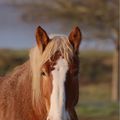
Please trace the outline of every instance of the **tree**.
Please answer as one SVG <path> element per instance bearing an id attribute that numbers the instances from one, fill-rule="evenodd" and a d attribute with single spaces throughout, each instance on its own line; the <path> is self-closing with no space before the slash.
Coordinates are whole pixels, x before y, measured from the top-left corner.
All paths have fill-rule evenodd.
<path id="1" fill-rule="evenodd" d="M 119 72 L 120 66 L 119 62 L 120 58 L 119 53 L 120 55 L 120 44 L 118 36 L 115 41 L 115 49 L 113 59 L 113 71 L 112 86 L 112 100 L 114 101 L 118 101 L 119 99 Z M 118 32 L 115 33 L 118 34 Z"/>

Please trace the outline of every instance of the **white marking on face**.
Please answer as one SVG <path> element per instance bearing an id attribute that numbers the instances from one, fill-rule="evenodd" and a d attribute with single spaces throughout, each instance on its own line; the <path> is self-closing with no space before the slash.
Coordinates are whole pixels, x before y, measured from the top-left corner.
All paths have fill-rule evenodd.
<path id="1" fill-rule="evenodd" d="M 68 70 L 68 64 L 66 60 L 61 57 L 58 60 L 56 66 L 55 64 L 55 68 L 52 72 L 53 78 L 53 87 L 50 100 L 51 104 L 50 102 L 50 110 L 48 115 L 47 120 L 69 120 L 69 115 L 65 108 L 65 85 L 64 85 L 66 78 L 66 74 Z"/>

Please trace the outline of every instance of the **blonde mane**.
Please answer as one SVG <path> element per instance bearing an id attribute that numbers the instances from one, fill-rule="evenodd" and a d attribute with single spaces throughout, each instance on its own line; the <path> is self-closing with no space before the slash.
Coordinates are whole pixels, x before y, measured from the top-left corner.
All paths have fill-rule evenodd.
<path id="1" fill-rule="evenodd" d="M 41 68 L 43 65 L 44 64 L 58 51 L 62 52 L 61 53 L 68 62 L 69 62 L 71 58 L 73 55 L 73 48 L 69 41 L 67 36 L 54 36 L 50 42 L 48 44 L 43 52 L 42 53 L 42 49 L 41 49 L 36 46 L 36 47 L 31 49 L 30 54 L 30 61 L 32 72 L 32 87 L 33 91 L 32 95 L 33 101 L 33 105 L 37 106 L 40 102 L 41 94 L 40 88 L 41 72 Z"/>

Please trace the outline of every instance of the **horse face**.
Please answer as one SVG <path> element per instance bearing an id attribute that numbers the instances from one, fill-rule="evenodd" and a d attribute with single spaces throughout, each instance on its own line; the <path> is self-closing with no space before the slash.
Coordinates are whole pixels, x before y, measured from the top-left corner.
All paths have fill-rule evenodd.
<path id="1" fill-rule="evenodd" d="M 46 107 L 48 112 L 48 116 L 47 120 L 75 120 L 72 118 L 76 118 L 74 119 L 77 120 L 75 110 L 74 112 L 74 108 L 77 103 L 79 94 L 78 79 L 78 60 L 75 55 L 71 63 L 69 63 L 61 56 L 59 52 L 55 54 L 56 59 L 51 61 L 48 61 L 43 65 L 42 70 L 44 72 L 40 73 L 42 74 L 42 80 L 43 94 L 45 101 Z"/>
<path id="2" fill-rule="evenodd" d="M 80 43 L 81 37 L 80 30 L 77 28 L 76 28 L 70 33 L 69 38 L 69 40 L 73 47 L 73 50 L 74 54 L 71 61 L 69 63 L 62 55 L 60 51 L 58 51 L 42 66 L 41 71 L 42 69 L 41 76 L 41 84 L 43 99 L 45 100 L 45 104 L 47 111 L 47 120 L 77 120 L 77 116 L 75 111 L 74 108 L 78 101 L 79 92 L 79 88 L 78 75 L 79 69 L 78 52 L 78 48 Z M 40 31 L 42 31 L 42 34 L 38 34 L 43 36 L 42 36 L 46 37 L 41 39 L 40 36 L 39 38 L 38 42 L 37 40 L 38 46 L 43 46 L 43 51 L 47 45 L 47 44 L 49 41 L 48 37 L 46 36 L 47 34 L 40 28 L 39 32 Z M 45 43 L 44 44 L 44 39 L 47 42 Z"/>

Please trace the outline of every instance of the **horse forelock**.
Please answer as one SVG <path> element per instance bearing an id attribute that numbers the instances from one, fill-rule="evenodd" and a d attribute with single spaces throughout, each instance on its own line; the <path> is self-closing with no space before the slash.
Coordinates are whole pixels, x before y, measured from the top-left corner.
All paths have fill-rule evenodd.
<path id="1" fill-rule="evenodd" d="M 32 97 L 33 107 L 38 106 L 39 103 L 40 105 L 41 99 L 40 82 L 41 78 L 41 67 L 42 67 L 44 63 L 45 64 L 58 50 L 64 58 L 69 62 L 71 59 L 73 55 L 73 48 L 69 41 L 67 36 L 53 36 L 43 52 L 42 53 L 42 49 L 40 49 L 36 46 L 35 48 L 31 49 L 30 54 L 30 61 L 32 73 Z"/>

